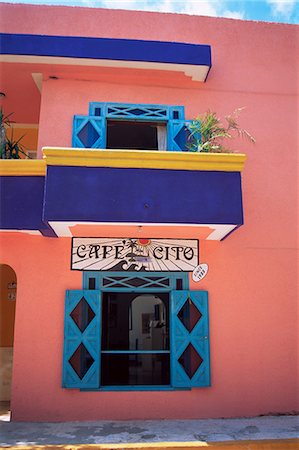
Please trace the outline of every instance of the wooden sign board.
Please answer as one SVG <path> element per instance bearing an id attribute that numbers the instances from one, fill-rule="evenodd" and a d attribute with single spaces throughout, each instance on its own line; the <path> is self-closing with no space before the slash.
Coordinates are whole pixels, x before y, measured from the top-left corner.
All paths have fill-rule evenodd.
<path id="1" fill-rule="evenodd" d="M 83 271 L 151 271 L 160 272 L 179 271 L 192 272 L 199 263 L 199 247 L 198 240 L 192 239 L 160 239 L 130 238 L 126 239 L 122 238 L 78 238 L 72 239 L 72 250 L 71 269 Z"/>

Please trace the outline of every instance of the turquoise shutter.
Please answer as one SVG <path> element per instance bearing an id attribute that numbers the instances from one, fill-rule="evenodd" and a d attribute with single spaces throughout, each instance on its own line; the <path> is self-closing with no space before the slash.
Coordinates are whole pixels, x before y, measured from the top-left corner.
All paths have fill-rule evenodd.
<path id="1" fill-rule="evenodd" d="M 65 307 L 64 342 L 63 369 L 63 387 L 70 388 L 98 388 L 100 381 L 100 346 L 101 324 L 101 295 L 100 291 L 78 290 L 66 290 Z"/>
<path id="2" fill-rule="evenodd" d="M 106 148 L 106 131 L 105 120 L 103 117 L 91 116 L 89 117 L 85 116 L 81 116 L 75 115 L 73 121 L 73 136 L 72 143 L 73 147 L 78 148 Z"/>
<path id="3" fill-rule="evenodd" d="M 194 146 L 191 149 L 190 146 L 196 142 L 200 142 L 200 134 L 192 132 L 190 125 L 192 124 L 192 120 L 169 120 L 168 125 L 168 150 L 175 151 L 195 151 Z"/>
<path id="4" fill-rule="evenodd" d="M 208 304 L 208 295 L 206 291 L 173 291 L 171 294 L 171 383 L 173 387 L 182 388 L 190 387 L 210 386 L 209 344 Z"/>

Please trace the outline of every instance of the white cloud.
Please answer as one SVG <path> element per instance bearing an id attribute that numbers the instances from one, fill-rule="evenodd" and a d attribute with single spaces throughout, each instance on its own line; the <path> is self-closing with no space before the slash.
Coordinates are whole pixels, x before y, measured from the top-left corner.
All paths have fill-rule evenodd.
<path id="1" fill-rule="evenodd" d="M 182 4 L 182 8 L 179 12 L 186 14 L 196 15 L 213 16 L 217 16 L 219 12 L 219 6 L 220 2 L 216 1 L 205 1 L 191 0 L 187 0 L 189 1 L 179 2 Z"/>
<path id="2" fill-rule="evenodd" d="M 87 7 L 95 7 L 98 5 L 95 3 L 98 3 L 94 0 L 81 0 L 81 2 L 80 6 Z"/>
<path id="3" fill-rule="evenodd" d="M 164 12 L 174 12 L 193 15 L 199 15 L 218 16 L 219 12 L 220 0 L 162 0 L 158 1 L 148 0 L 102 0 L 99 5 L 107 8 L 140 10 Z"/>
<path id="4" fill-rule="evenodd" d="M 226 10 L 220 15 L 223 17 L 235 19 L 245 19 L 245 12 L 243 11 L 236 11 Z"/>
<path id="5" fill-rule="evenodd" d="M 187 14 L 192 15 L 198 15 L 218 17 L 220 16 L 238 19 L 244 19 L 245 14 L 241 11 L 233 11 L 225 8 L 225 0 L 80 0 L 87 6 L 102 7 L 112 9 L 118 9 L 139 10 L 163 12 Z"/>
<path id="6" fill-rule="evenodd" d="M 290 17 L 295 8 L 297 1 L 298 0 L 267 0 L 267 3 L 270 5 L 271 9 L 273 15 L 278 16 L 283 16 L 287 18 Z"/>
<path id="7" fill-rule="evenodd" d="M 96 4 L 93 6 L 115 9 L 133 9 L 135 10 L 144 9 L 143 7 L 144 1 L 132 0 L 105 0 L 98 2 L 93 2 Z"/>

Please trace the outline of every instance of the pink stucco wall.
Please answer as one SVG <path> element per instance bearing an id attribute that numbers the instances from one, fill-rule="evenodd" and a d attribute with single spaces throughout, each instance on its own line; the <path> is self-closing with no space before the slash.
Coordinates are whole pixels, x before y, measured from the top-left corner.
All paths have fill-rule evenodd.
<path id="1" fill-rule="evenodd" d="M 297 184 L 298 106 L 294 97 L 298 75 L 295 62 L 298 54 L 298 34 L 295 26 L 177 15 L 55 7 L 3 6 L 2 13 L 6 18 L 2 27 L 4 32 L 137 38 L 212 44 L 213 66 L 206 84 L 200 84 L 172 74 L 121 71 L 104 70 L 96 81 L 97 74 L 91 70 L 89 81 L 76 80 L 77 72 L 57 67 L 59 80 L 44 79 L 40 115 L 39 146 L 70 146 L 73 114 L 87 114 L 89 101 L 172 104 L 185 105 L 187 119 L 209 108 L 223 115 L 240 106 L 245 106 L 240 123 L 255 136 L 257 143 L 253 147 L 242 141 L 235 145 L 239 151 L 247 153 L 248 157 L 243 176 L 244 226 L 221 243 L 202 242 L 201 261 L 209 263 L 209 275 L 199 284 L 191 287 L 209 290 L 211 345 L 211 387 L 179 392 L 83 392 L 61 389 L 64 290 L 81 288 L 81 274 L 69 271 L 70 239 L 64 238 L 54 239 L 3 233 L 0 247 L 5 256 L 1 262 L 10 264 L 16 272 L 18 281 L 12 403 L 14 420 L 68 420 L 225 417 L 264 414 L 271 412 L 287 412 L 297 409 L 296 386 L 298 379 L 298 344 L 297 283 L 298 269 L 296 256 L 297 224 Z M 131 229 L 132 236 L 137 235 L 137 230 Z"/>
<path id="2" fill-rule="evenodd" d="M 81 273 L 68 270 L 71 244 L 68 238 L 51 239 L 13 234 L 2 237 L 1 248 L 7 256 L 3 261 L 13 266 L 18 276 L 18 290 L 14 358 L 12 407 L 14 420 L 60 421 L 67 420 L 228 417 L 290 411 L 296 409 L 296 361 L 297 329 L 295 284 L 297 276 L 291 249 L 282 251 L 261 247 L 257 250 L 242 243 L 242 230 L 222 243 L 204 241 L 201 245 L 201 260 L 207 262 L 210 268 L 209 274 L 199 285 L 193 284 L 191 288 L 208 290 L 210 306 L 211 372 L 212 387 L 207 388 L 169 392 L 83 392 L 61 388 L 63 335 L 64 290 L 69 289 L 81 289 Z M 131 235 L 137 235 L 138 230 L 131 228 Z M 26 258 L 26 265 L 20 256 Z"/>

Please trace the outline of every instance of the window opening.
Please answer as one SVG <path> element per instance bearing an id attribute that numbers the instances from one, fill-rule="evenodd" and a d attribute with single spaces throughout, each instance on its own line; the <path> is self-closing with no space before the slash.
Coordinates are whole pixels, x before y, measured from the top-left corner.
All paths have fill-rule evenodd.
<path id="1" fill-rule="evenodd" d="M 179 279 L 176 279 L 176 290 L 182 290 L 183 288 L 183 280 L 181 278 L 177 278 Z"/>
<path id="2" fill-rule="evenodd" d="M 88 286 L 89 290 L 95 290 L 96 288 L 96 279 L 94 277 L 90 277 L 88 282 Z"/>
<path id="3" fill-rule="evenodd" d="M 153 122 L 131 121 L 109 120 L 107 122 L 107 148 L 114 149 L 125 149 L 148 150 L 166 150 L 167 133 L 166 132 L 166 124 Z"/>
<path id="4" fill-rule="evenodd" d="M 169 293 L 150 294 L 120 293 L 114 293 L 104 292 L 102 303 L 102 343 L 101 366 L 101 386 L 166 385 L 170 385 L 170 358 L 169 335 Z"/>

